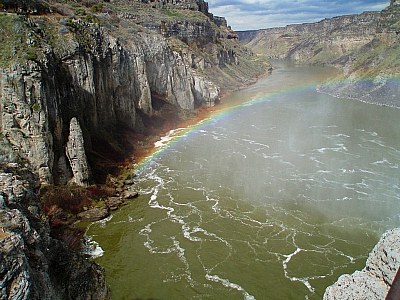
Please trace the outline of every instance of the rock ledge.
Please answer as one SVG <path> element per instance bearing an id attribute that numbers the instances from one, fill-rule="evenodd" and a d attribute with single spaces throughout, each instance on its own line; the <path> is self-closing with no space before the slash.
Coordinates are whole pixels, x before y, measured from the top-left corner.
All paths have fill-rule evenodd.
<path id="1" fill-rule="evenodd" d="M 325 300 L 331 300 L 335 299 L 339 300 L 352 299 L 350 300 L 385 299 L 393 280 L 400 265 L 400 228 L 395 228 L 384 233 L 379 241 L 370 254 L 367 260 L 366 265 L 363 270 L 354 272 L 352 275 L 347 274 L 340 276 L 337 282 L 327 288 L 323 298 Z"/>

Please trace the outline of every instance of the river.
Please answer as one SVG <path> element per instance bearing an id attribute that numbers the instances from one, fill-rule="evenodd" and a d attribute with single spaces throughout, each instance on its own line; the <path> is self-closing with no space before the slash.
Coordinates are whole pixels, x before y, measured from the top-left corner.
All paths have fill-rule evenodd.
<path id="1" fill-rule="evenodd" d="M 316 86 L 332 75 L 332 70 L 320 67 L 293 66 L 280 64 L 271 75 L 258 81 L 255 85 L 234 93 L 226 99 L 224 108 L 215 112 L 211 117 L 191 127 L 176 130 L 157 144 L 157 151 L 137 166 L 137 186 L 141 196 L 115 213 L 110 220 L 94 223 L 87 233 L 105 252 L 95 260 L 105 268 L 113 299 L 321 299 L 326 287 L 334 282 L 338 276 L 363 268 L 367 255 L 384 231 L 400 225 L 400 185 L 399 176 L 400 154 L 400 110 L 367 104 L 352 100 L 339 99 L 316 92 Z"/>

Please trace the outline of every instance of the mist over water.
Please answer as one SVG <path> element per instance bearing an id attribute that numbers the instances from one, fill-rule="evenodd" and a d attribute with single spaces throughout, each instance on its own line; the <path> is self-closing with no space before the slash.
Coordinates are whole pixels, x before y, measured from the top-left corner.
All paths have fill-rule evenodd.
<path id="1" fill-rule="evenodd" d="M 400 188 L 399 175 L 400 153 L 400 110 L 386 108 L 353 101 L 337 99 L 316 92 L 316 86 L 328 77 L 332 70 L 322 68 L 286 66 L 282 65 L 269 77 L 261 80 L 255 85 L 231 95 L 225 110 L 189 130 L 177 130 L 169 143 L 160 143 L 160 151 L 139 167 L 138 184 L 141 196 L 129 205 L 116 212 L 110 220 L 92 225 L 87 233 L 104 249 L 104 255 L 96 261 L 105 267 L 113 299 L 321 299 L 325 288 L 336 280 L 342 273 L 350 273 L 364 266 L 367 255 L 384 231 L 400 225 Z"/>

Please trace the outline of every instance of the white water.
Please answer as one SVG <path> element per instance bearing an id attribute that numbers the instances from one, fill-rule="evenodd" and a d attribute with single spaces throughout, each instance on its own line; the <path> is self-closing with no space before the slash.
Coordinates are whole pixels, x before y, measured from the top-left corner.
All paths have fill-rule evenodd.
<path id="1" fill-rule="evenodd" d="M 302 67 L 281 69 L 251 88 L 233 95 L 231 99 L 254 99 L 204 122 L 188 132 L 181 129 L 171 132 L 158 143 L 159 151 L 140 170 L 138 186 L 141 194 L 137 201 L 117 212 L 112 219 L 102 225 L 92 226 L 89 232 L 105 251 L 99 261 L 106 269 L 114 299 L 150 298 L 163 299 L 321 299 L 325 288 L 343 273 L 362 268 L 368 253 L 383 231 L 400 225 L 400 183 L 398 172 L 400 161 L 400 111 L 352 101 L 343 101 L 316 92 L 316 85 L 326 70 Z M 283 90 L 288 85 L 301 87 L 288 92 Z"/>

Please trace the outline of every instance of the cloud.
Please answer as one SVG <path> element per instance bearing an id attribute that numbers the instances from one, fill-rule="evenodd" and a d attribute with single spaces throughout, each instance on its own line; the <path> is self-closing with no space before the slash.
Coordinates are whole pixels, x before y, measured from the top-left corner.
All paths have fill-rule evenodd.
<path id="1" fill-rule="evenodd" d="M 389 5 L 390 0 L 208 0 L 210 11 L 215 15 L 226 17 L 229 25 L 235 30 L 245 30 L 266 28 L 284 26 L 290 24 L 295 24 L 313 22 L 336 16 L 360 13 L 366 11 L 378 11 L 383 9 Z"/>

